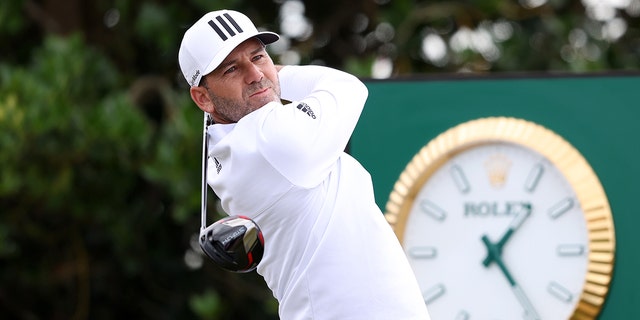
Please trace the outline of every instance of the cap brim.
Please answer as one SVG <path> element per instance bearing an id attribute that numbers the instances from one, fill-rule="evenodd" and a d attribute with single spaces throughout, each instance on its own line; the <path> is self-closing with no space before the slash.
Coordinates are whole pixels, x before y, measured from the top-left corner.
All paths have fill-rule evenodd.
<path id="1" fill-rule="evenodd" d="M 265 32 L 260 32 L 254 37 L 256 37 L 261 40 L 263 44 L 267 45 L 276 42 L 280 38 L 278 34 L 272 32 L 264 31 Z"/>

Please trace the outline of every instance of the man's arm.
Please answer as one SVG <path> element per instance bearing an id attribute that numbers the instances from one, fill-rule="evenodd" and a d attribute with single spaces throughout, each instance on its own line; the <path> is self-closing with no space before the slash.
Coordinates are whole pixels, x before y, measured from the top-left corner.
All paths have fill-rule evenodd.
<path id="1" fill-rule="evenodd" d="M 355 127 L 367 97 L 368 93 L 366 86 L 354 76 L 338 70 L 317 66 L 278 66 L 280 79 L 282 98 L 292 102 L 284 108 L 275 110 L 268 116 L 268 120 L 261 125 L 264 142 L 262 152 L 269 161 L 293 182 L 299 185 L 309 187 L 316 185 L 327 174 L 342 153 Z"/>
<path id="2" fill-rule="evenodd" d="M 305 99 L 314 97 L 320 100 L 323 109 L 331 109 L 336 106 L 339 109 L 334 111 L 341 113 L 347 112 L 352 114 L 357 120 L 366 100 L 368 93 L 366 86 L 355 76 L 339 70 L 321 66 L 308 65 L 306 66 L 280 66 L 279 71 L 279 76 L 282 98 L 289 101 L 300 101 Z M 330 101 L 326 101 L 326 94 L 331 95 Z"/>

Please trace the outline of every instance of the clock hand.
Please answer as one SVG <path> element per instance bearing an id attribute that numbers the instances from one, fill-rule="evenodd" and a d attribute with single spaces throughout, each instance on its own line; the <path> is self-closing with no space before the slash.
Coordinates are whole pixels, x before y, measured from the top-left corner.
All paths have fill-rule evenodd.
<path id="1" fill-rule="evenodd" d="M 509 225 L 508 228 L 501 238 L 495 245 L 497 248 L 499 256 L 501 255 L 504 244 L 508 241 L 514 232 L 521 226 L 524 221 L 530 214 L 530 210 L 525 210 L 518 212 Z M 483 264 L 486 268 L 491 262 L 491 257 L 489 254 L 483 261 Z"/>
<path id="2" fill-rule="evenodd" d="M 525 319 L 537 320 L 540 319 L 537 313 L 524 292 L 512 276 L 501 257 L 500 243 L 493 244 L 486 235 L 482 235 L 482 241 L 487 248 L 488 254 L 483 263 L 487 267 L 491 262 L 495 262 L 497 264 L 509 283 L 516 297 L 525 310 Z M 488 264 L 484 262 L 488 260 Z M 501 240 L 506 238 L 504 236 Z"/>
<path id="3" fill-rule="evenodd" d="M 535 320 L 539 320 L 541 318 L 540 317 L 537 313 L 527 297 L 524 292 L 519 285 L 516 284 L 512 286 L 512 290 L 523 307 L 524 307 L 525 311 L 525 319 Z"/>

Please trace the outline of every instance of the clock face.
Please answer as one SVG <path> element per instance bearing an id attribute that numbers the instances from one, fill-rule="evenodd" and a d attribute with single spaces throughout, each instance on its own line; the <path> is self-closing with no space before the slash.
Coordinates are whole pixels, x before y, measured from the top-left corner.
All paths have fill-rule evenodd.
<path id="1" fill-rule="evenodd" d="M 386 218 L 393 227 L 415 273 L 431 316 L 435 319 L 490 319 L 494 320 L 531 319 L 595 319 L 599 313 L 607 294 L 613 269 L 615 242 L 612 217 L 607 198 L 597 177 L 584 158 L 566 141 L 551 131 L 528 121 L 510 118 L 485 118 L 461 124 L 440 135 L 420 150 L 407 166 L 396 183 L 386 206 Z"/>
<path id="2" fill-rule="evenodd" d="M 575 193 L 562 173 L 537 152 L 512 143 L 488 143 L 476 146 L 458 154 L 437 169 L 420 190 L 412 206 L 405 230 L 403 244 L 407 255 L 416 274 L 431 315 L 438 319 L 526 319 L 525 314 L 534 319 L 568 319 L 580 298 L 587 270 L 589 242 L 586 222 Z M 486 237 L 494 247 L 511 228 L 511 235 L 502 246 L 500 256 L 502 266 L 489 256 L 489 249 L 482 239 Z"/>

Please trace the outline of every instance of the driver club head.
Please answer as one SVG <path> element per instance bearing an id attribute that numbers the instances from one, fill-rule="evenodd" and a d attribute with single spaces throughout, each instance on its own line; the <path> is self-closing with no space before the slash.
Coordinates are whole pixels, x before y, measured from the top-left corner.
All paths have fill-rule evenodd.
<path id="1" fill-rule="evenodd" d="M 204 252 L 219 266 L 224 269 L 229 271 L 243 273 L 250 272 L 256 269 L 263 256 L 264 248 L 264 239 L 261 231 L 257 224 L 250 218 L 243 216 L 228 216 L 217 221 L 200 232 L 199 243 Z"/>

